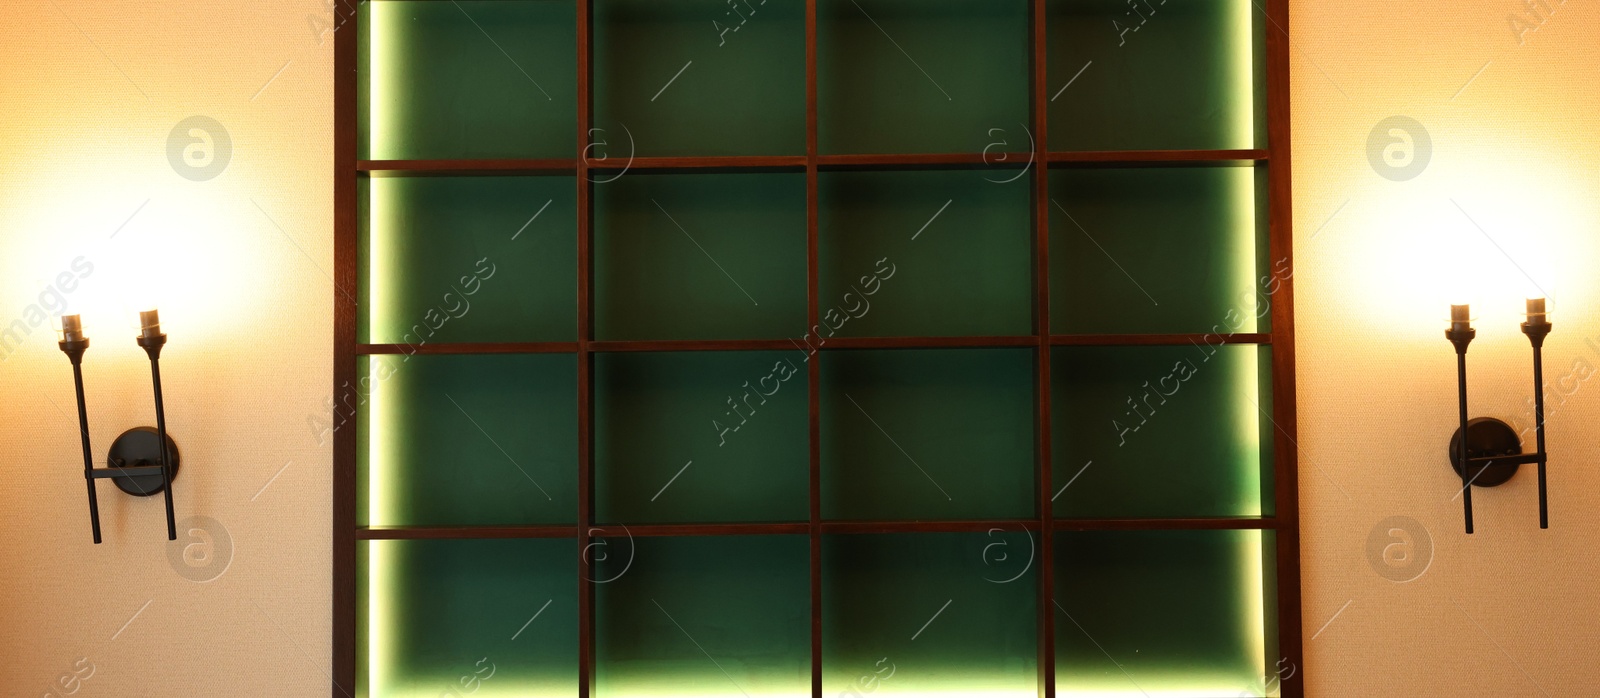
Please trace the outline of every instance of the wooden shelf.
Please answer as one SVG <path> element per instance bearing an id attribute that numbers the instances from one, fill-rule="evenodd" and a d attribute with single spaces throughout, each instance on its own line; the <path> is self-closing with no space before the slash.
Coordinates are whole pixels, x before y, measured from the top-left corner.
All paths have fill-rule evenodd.
<path id="1" fill-rule="evenodd" d="M 577 174 L 577 163 L 576 159 L 441 159 L 437 160 L 365 160 L 357 162 L 356 170 L 376 176 L 395 175 L 468 175 Z"/>
<path id="2" fill-rule="evenodd" d="M 395 527 L 356 528 L 356 539 L 367 540 L 493 539 L 500 538 L 576 538 L 580 527 L 555 525 L 531 525 L 526 526 Z M 591 537 L 732 536 L 747 535 L 805 535 L 811 530 L 807 522 L 789 523 L 624 524 L 597 524 L 587 527 L 586 534 Z M 1053 529 L 1059 531 L 1242 530 L 1276 530 L 1280 524 L 1278 519 L 1267 517 L 1217 518 L 1053 519 Z M 910 533 L 984 533 L 995 529 L 1039 531 L 1039 519 L 1019 519 L 940 521 L 824 521 L 819 525 L 823 534 L 864 535 Z"/>
<path id="3" fill-rule="evenodd" d="M 1034 152 L 994 152 L 985 153 L 873 154 L 818 155 L 815 162 L 823 170 L 878 169 L 973 168 L 1015 169 L 1030 166 L 1040 158 Z M 584 165 L 591 170 L 609 172 L 625 171 L 658 172 L 710 170 L 715 171 L 801 171 L 808 166 L 810 159 L 803 155 L 783 156 L 629 157 L 619 156 L 604 158 L 585 158 Z M 578 164 L 577 159 L 440 159 L 436 160 L 357 160 L 357 171 L 375 174 L 576 174 Z M 1046 163 L 1141 164 L 1257 162 L 1269 161 L 1270 151 L 1262 149 L 1244 150 L 1156 150 L 1049 152 L 1042 157 Z"/>
<path id="4" fill-rule="evenodd" d="M 410 540 L 465 539 L 530 538 L 571 538 L 577 536 L 578 530 L 575 526 L 471 526 L 449 527 L 357 527 L 355 537 L 359 540 Z"/>
<path id="5" fill-rule="evenodd" d="M 590 170 L 610 172 L 622 171 L 639 172 L 734 171 L 803 171 L 807 165 L 807 158 L 803 156 L 723 156 L 701 157 L 636 157 L 626 158 L 619 156 L 603 159 L 588 158 L 585 163 Z"/>
<path id="6" fill-rule="evenodd" d="M 409 355 L 413 354 L 434 355 L 452 354 L 571 353 L 578 351 L 578 342 L 510 342 L 506 343 L 440 343 L 413 345 L 405 344 L 356 344 L 356 353 L 362 355 L 392 355 L 396 354 Z"/>
<path id="7" fill-rule="evenodd" d="M 588 352 L 751 351 L 887 349 L 1034 347 L 1040 344 L 1038 336 L 1015 336 L 969 337 L 843 337 L 825 338 L 819 342 L 813 337 L 808 348 L 804 339 L 611 341 L 592 341 L 585 343 Z M 1230 335 L 1204 334 L 1130 334 L 1052 335 L 1049 339 L 1050 346 L 1155 346 L 1240 344 L 1245 345 L 1269 345 L 1274 341 L 1271 333 L 1239 333 Z M 416 345 L 396 344 L 357 344 L 355 353 L 361 355 L 556 353 L 576 353 L 579 349 L 578 342 L 530 342 L 526 343 L 440 343 Z"/>
<path id="8" fill-rule="evenodd" d="M 988 153 L 885 154 L 820 155 L 817 159 L 818 165 L 825 170 L 879 169 L 972 168 L 1022 168 L 1034 162 L 1037 154 L 1030 152 L 1007 152 L 993 151 Z"/>
<path id="9" fill-rule="evenodd" d="M 1197 345 L 1238 344 L 1272 344 L 1272 337 L 1271 333 L 1239 333 L 1230 335 L 1210 334 L 1098 334 L 1076 335 L 1052 335 L 1049 342 L 1053 346 L 1152 346 L 1193 344 Z"/>
<path id="10" fill-rule="evenodd" d="M 1270 151 L 1263 149 L 1240 149 L 1236 150 L 1137 150 L 1115 151 L 1080 151 L 1050 152 L 1045 156 L 1048 163 L 1089 163 L 1114 165 L 1121 164 L 1203 163 L 1249 162 L 1264 162 L 1269 160 Z"/>
<path id="11" fill-rule="evenodd" d="M 1141 531 L 1164 530 L 1274 530 L 1280 527 L 1279 519 L 1268 517 L 1216 517 L 1212 518 L 1139 518 L 1117 519 L 1054 519 L 1053 526 L 1055 531 Z"/>
<path id="12" fill-rule="evenodd" d="M 1005 520 L 933 521 L 898 522 L 847 521 L 825 521 L 820 525 L 824 534 L 866 534 L 987 532 L 996 529 L 1014 531 L 1022 530 L 1037 531 L 1039 527 L 1038 519 L 1009 519 Z"/>
<path id="13" fill-rule="evenodd" d="M 592 352 L 660 352 L 683 351 L 745 351 L 796 350 L 800 348 L 799 340 L 777 339 L 775 340 L 670 340 L 648 341 L 592 341 L 587 343 L 588 350 Z"/>

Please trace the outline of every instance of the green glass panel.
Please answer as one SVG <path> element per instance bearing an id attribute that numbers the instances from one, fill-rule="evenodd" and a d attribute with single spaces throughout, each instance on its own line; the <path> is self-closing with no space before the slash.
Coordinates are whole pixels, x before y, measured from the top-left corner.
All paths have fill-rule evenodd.
<path id="1" fill-rule="evenodd" d="M 1057 694 L 1062 695 L 1129 696 L 1262 696 L 1266 658 L 1277 650 L 1267 646 L 1264 622 L 1263 540 L 1271 538 L 1258 531 L 1114 531 L 1056 533 L 1055 609 Z"/>
<path id="2" fill-rule="evenodd" d="M 1263 23 L 1251 0 L 1047 0 L 1049 136 L 1051 150 L 1226 149 L 1265 147 L 1265 134 L 1257 128 L 1263 108 L 1258 67 L 1264 45 Z"/>
<path id="3" fill-rule="evenodd" d="M 1053 482 L 1060 483 L 1054 499 L 1055 516 L 1067 518 L 1259 516 L 1262 512 L 1264 453 L 1272 443 L 1262 441 L 1262 423 L 1268 421 L 1263 395 L 1270 391 L 1270 357 L 1252 345 L 1185 345 L 1181 346 L 1055 348 L 1052 357 Z"/>
<path id="4" fill-rule="evenodd" d="M 864 535 L 832 535 L 823 539 L 823 695 L 832 696 L 884 695 L 930 697 L 1034 698 L 1037 679 L 1037 541 L 1026 531 L 994 531 L 987 533 Z"/>
<path id="5" fill-rule="evenodd" d="M 802 155 L 806 147 L 805 2 L 799 0 L 599 0 L 595 1 L 595 127 L 594 141 L 608 143 L 606 155 L 617 158 L 629 143 L 640 156 Z"/>
<path id="6" fill-rule="evenodd" d="M 578 681 L 577 547 L 573 540 L 387 540 L 358 542 L 358 556 L 362 561 L 358 637 L 369 653 L 358 658 L 359 674 L 364 678 L 358 694 L 375 698 L 435 698 L 472 695 L 487 698 L 567 698 L 576 694 Z"/>
<path id="7" fill-rule="evenodd" d="M 997 148 L 1014 152 L 1028 151 L 1028 91 L 1031 56 L 1029 49 L 1029 3 L 1024 0 L 818 0 L 818 145 L 823 153 L 979 152 L 994 143 L 1011 143 Z"/>
<path id="8" fill-rule="evenodd" d="M 744 696 L 803 698 L 811 694 L 809 544 L 805 536 L 718 536 L 708 537 L 605 539 L 604 555 L 596 553 L 595 694 L 601 698 L 738 698 Z"/>
<path id="9" fill-rule="evenodd" d="M 362 244 L 368 281 L 364 289 L 370 342 L 414 345 L 459 342 L 576 341 L 577 286 L 575 180 L 569 177 L 375 177 L 367 180 L 370 217 Z"/>
<path id="10" fill-rule="evenodd" d="M 1206 333 L 1229 334 L 1267 331 L 1268 293 L 1278 285 L 1258 279 L 1267 272 L 1258 269 L 1266 243 L 1264 216 L 1258 215 L 1255 168 L 1228 166 L 1132 168 L 1055 168 L 1049 173 L 1050 219 L 1051 329 L 1053 333 Z"/>
<path id="11" fill-rule="evenodd" d="M 367 72 L 359 76 L 366 136 L 358 146 L 362 159 L 572 158 L 576 151 L 576 9 L 574 3 L 555 0 L 462 0 L 446 3 L 429 0 L 398 0 L 366 4 L 362 6 Z"/>
<path id="12" fill-rule="evenodd" d="M 369 374 L 361 380 L 368 396 L 361 418 L 370 423 L 368 449 L 359 453 L 358 487 L 367 494 L 367 509 L 357 515 L 362 524 L 376 526 L 500 525 L 574 523 L 576 519 L 577 409 L 576 359 L 571 355 L 428 355 L 371 357 Z"/>
<path id="13" fill-rule="evenodd" d="M 826 172 L 819 176 L 819 254 L 821 301 L 819 336 L 934 336 L 1031 334 L 1031 252 L 1030 177 L 1013 170 L 952 171 Z"/>
<path id="14" fill-rule="evenodd" d="M 821 455 L 822 515 L 833 520 L 940 520 L 1024 517 L 1035 511 L 1034 353 L 1028 349 L 828 351 L 821 364 Z"/>
<path id="15" fill-rule="evenodd" d="M 595 357 L 595 475 L 597 520 L 609 523 L 800 521 L 808 519 L 808 405 L 805 361 L 800 351 L 783 352 L 652 352 L 601 354 Z"/>
<path id="16" fill-rule="evenodd" d="M 804 174 L 716 174 L 628 175 L 595 188 L 595 338 L 605 340 L 738 339 L 795 337 L 804 334 L 806 321 L 806 199 Z"/>

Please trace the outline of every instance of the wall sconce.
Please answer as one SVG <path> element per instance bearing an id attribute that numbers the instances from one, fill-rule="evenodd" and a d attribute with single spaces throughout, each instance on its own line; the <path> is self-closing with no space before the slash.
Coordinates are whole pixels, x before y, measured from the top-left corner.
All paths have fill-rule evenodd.
<path id="1" fill-rule="evenodd" d="M 83 355 L 89 345 L 79 315 L 62 316 L 59 346 L 68 357 L 73 367 L 89 507 L 94 544 L 102 543 L 95 479 L 110 479 L 125 493 L 136 496 L 149 496 L 164 492 L 168 540 L 176 540 L 171 484 L 178 471 L 179 457 L 177 447 L 166 431 L 159 364 L 159 355 L 167 336 L 160 331 L 158 311 L 150 310 L 140 312 L 141 332 L 135 342 L 146 351 L 151 363 L 157 426 L 153 429 L 145 426 L 129 429 L 116 438 L 107 454 L 108 468 L 94 468 L 91 448 L 81 366 Z"/>
<path id="2" fill-rule="evenodd" d="M 1468 418 L 1466 379 L 1466 354 L 1468 345 L 1476 334 L 1471 325 L 1468 305 L 1451 305 L 1451 327 L 1444 333 L 1455 347 L 1457 355 L 1460 425 L 1450 440 L 1449 455 L 1452 466 L 1461 478 L 1466 534 L 1474 533 L 1471 493 L 1472 486 L 1493 487 L 1508 481 L 1523 463 L 1537 463 L 1540 529 L 1548 529 L 1543 380 L 1542 375 L 1542 345 L 1551 328 L 1543 298 L 1526 300 L 1526 321 L 1521 324 L 1522 331 L 1529 337 L 1533 351 L 1533 370 L 1535 389 L 1535 426 L 1537 449 L 1536 453 L 1524 454 L 1519 436 L 1506 422 L 1492 417 Z"/>

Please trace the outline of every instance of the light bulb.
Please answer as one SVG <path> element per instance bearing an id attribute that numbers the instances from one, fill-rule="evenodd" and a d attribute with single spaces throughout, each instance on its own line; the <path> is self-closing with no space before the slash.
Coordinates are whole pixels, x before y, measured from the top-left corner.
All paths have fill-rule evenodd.
<path id="1" fill-rule="evenodd" d="M 55 327 L 58 341 L 80 342 L 85 340 L 80 314 L 55 316 L 52 323 Z"/>

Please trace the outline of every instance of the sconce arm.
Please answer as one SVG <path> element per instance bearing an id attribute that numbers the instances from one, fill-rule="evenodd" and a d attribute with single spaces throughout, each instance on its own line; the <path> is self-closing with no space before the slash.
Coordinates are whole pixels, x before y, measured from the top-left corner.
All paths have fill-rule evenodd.
<path id="1" fill-rule="evenodd" d="M 1533 352 L 1533 368 L 1535 388 L 1535 425 L 1537 452 L 1542 455 L 1545 451 L 1545 433 L 1544 384 L 1542 366 L 1542 344 L 1553 327 L 1546 315 L 1530 316 L 1530 321 L 1522 323 L 1521 329 L 1529 337 Z M 1548 529 L 1548 503 L 1546 477 L 1546 463 L 1541 459 L 1538 463 L 1538 489 L 1540 524 L 1541 529 Z"/>
<path id="2" fill-rule="evenodd" d="M 159 355 L 168 337 L 157 329 L 146 329 L 145 333 L 135 339 L 137 344 L 145 350 L 150 359 L 159 442 L 164 445 L 167 441 L 167 437 L 159 362 Z M 161 449 L 160 460 L 165 486 L 163 491 L 168 531 L 168 540 L 176 540 L 176 533 L 171 484 L 172 476 L 166 452 Z"/>
<path id="3" fill-rule="evenodd" d="M 84 462 L 84 469 L 90 512 L 92 536 L 94 544 L 100 544 L 102 539 L 96 490 L 93 473 L 93 459 L 90 439 L 82 372 L 82 358 L 89 345 L 88 338 L 60 340 L 57 345 L 68 356 L 73 368 L 75 392 Z"/>
<path id="4" fill-rule="evenodd" d="M 1475 467 L 1480 468 L 1495 465 L 1545 464 L 1547 460 L 1546 454 L 1539 452 L 1514 455 L 1509 455 L 1469 458 L 1467 462 L 1468 467 Z"/>
<path id="5" fill-rule="evenodd" d="M 160 465 L 144 465 L 142 466 L 132 466 L 117 468 L 103 468 L 91 470 L 91 476 L 96 479 L 127 478 L 151 476 L 160 476 L 165 477 L 164 467 Z"/>

